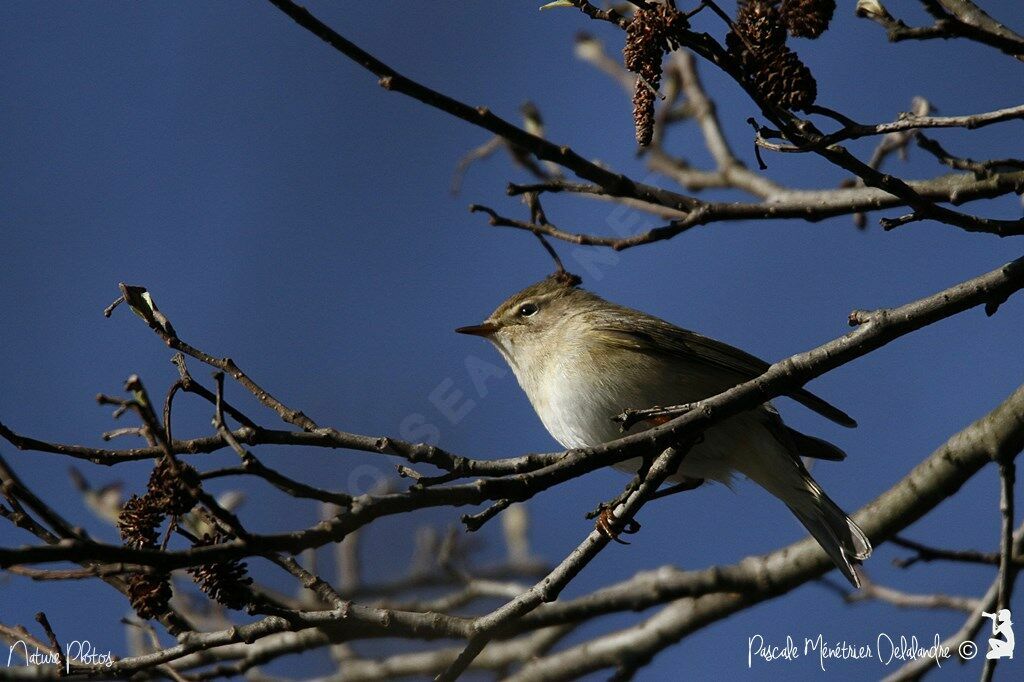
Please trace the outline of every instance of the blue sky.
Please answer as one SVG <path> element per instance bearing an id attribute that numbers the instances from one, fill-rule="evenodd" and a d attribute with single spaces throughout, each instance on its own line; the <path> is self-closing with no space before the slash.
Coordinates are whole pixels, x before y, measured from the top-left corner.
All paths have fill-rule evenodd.
<path id="1" fill-rule="evenodd" d="M 487 133 L 376 86 L 376 80 L 264 3 L 0 4 L 0 130 L 2 265 L 0 269 L 0 419 L 23 434 L 93 444 L 114 424 L 92 397 L 117 391 L 131 372 L 161 393 L 176 377 L 167 349 L 127 310 L 102 318 L 121 281 L 146 285 L 184 339 L 216 355 L 229 355 L 272 392 L 324 423 L 352 432 L 397 435 L 419 414 L 447 448 L 482 458 L 556 449 L 509 372 L 488 382 L 482 396 L 467 367 L 501 360 L 483 341 L 454 335 L 453 327 L 480 321 L 503 297 L 550 272 L 550 262 L 530 235 L 492 228 L 465 208 L 472 201 L 523 215 L 504 184 L 527 177 L 500 155 L 470 168 L 459 196 L 449 194 L 451 174 L 463 153 L 487 140 Z M 850 309 L 900 305 L 1021 256 L 1019 243 L 923 221 L 883 234 L 873 219 L 863 232 L 848 219 L 715 224 L 663 243 L 616 254 L 557 244 L 566 261 L 597 293 L 776 360 L 844 334 Z M 640 177 L 647 175 L 634 150 L 630 101 L 608 79 L 572 57 L 574 33 L 589 30 L 619 51 L 619 32 L 569 11 L 537 12 L 538 2 L 395 3 L 310 3 L 320 18 L 400 71 L 458 98 L 514 119 L 527 98 L 541 107 L 551 139 Z M 813 382 L 810 388 L 858 418 L 858 430 L 844 431 L 785 399 L 778 403 L 791 426 L 835 441 L 851 455 L 845 463 L 819 463 L 814 474 L 840 505 L 852 511 L 885 490 L 947 437 L 1000 403 L 1024 377 L 1024 305 L 1012 298 L 993 319 L 976 310 L 930 327 Z M 889 45 L 880 29 L 842 7 L 832 30 L 816 42 L 796 41 L 796 48 L 819 78 L 819 102 L 866 121 L 889 120 L 921 94 L 947 115 L 1019 105 L 1020 63 L 965 41 Z M 752 679 L 856 679 L 884 674 L 875 662 L 838 662 L 824 675 L 806 661 L 746 669 L 747 637 L 815 636 L 873 642 L 879 631 L 930 640 L 960 627 L 957 613 L 902 611 L 875 602 L 848 606 L 822 585 L 814 584 L 714 625 L 659 655 L 642 679 L 729 674 Z M 667 563 L 693 569 L 773 549 L 804 534 L 782 505 L 747 483 L 732 492 L 717 486 L 660 501 L 642 510 L 643 530 L 629 547 L 611 546 L 566 590 L 569 597 Z M 66 639 L 89 637 L 102 650 L 124 651 L 125 601 L 103 584 L 40 585 L 14 578 L 0 583 L 2 622 L 29 624 L 40 609 Z M 535 552 L 551 562 L 562 558 L 592 528 L 582 515 L 626 484 L 621 474 L 601 471 L 530 500 Z M 998 535 L 998 478 L 991 468 L 906 534 L 937 545 L 993 549 Z M 324 486 L 360 491 L 377 476 L 393 477 L 394 461 L 365 454 L 259 448 L 263 461 Z M 867 566 L 874 580 L 903 589 L 980 596 L 994 576 L 990 569 L 931 564 L 896 570 L 890 560 L 906 553 L 882 545 Z M 108 542 L 116 532 L 88 515 L 69 482 L 67 459 L 0 446 L 0 452 L 46 500 Z M 417 524 L 455 524 L 462 510 L 444 509 L 375 525 L 365 536 L 368 573 L 399 576 Z M 241 513 L 251 529 L 269 531 L 310 525 L 317 511 L 257 485 L 236 486 L 217 481 L 210 489 L 243 488 L 249 497 Z M 758 113 L 734 84 L 701 69 L 737 153 L 754 166 L 748 117 Z M 1019 155 L 1020 121 L 976 131 L 936 134 L 951 151 L 981 159 Z M 559 197 L 545 203 L 549 219 L 566 228 L 609 233 L 623 216 L 606 203 Z M 835 187 L 844 176 L 815 156 L 768 154 L 769 176 L 789 186 Z M 142 464 L 113 468 L 77 465 L 95 483 L 123 480 L 130 492 L 142 489 L 148 468 Z M 708 160 L 695 126 L 681 126 L 668 139 L 669 150 L 700 164 Z M 175 425 L 179 435 L 208 433 L 209 410 L 183 399 Z M 324 670 L 328 660 L 318 654 L 281 662 L 269 671 L 299 677 Z M 931 177 L 943 169 L 914 149 L 908 162 L 890 162 L 905 177 Z M 473 404 L 453 423 L 430 397 L 455 391 Z M 1020 216 L 1020 200 L 1011 195 L 979 208 L 987 215 Z M 569 641 L 637 621 L 630 613 L 585 627 Z M 481 532 L 483 561 L 501 558 L 496 525 Z M 0 545 L 30 542 L 27 535 L 0 524 Z M 997 16 L 1013 19 L 1016 2 L 984 3 Z M 696 19 L 697 28 L 722 36 L 722 24 L 709 15 Z M 210 468 L 233 461 L 221 453 L 199 461 Z M 251 413 L 270 426 L 276 418 L 252 406 Z M 950 680 L 964 671 L 948 664 L 939 676 Z M 866 159 L 871 141 L 848 145 Z M 924 17 L 901 5 L 908 22 Z M 228 397 L 249 404 L 233 385 Z"/>

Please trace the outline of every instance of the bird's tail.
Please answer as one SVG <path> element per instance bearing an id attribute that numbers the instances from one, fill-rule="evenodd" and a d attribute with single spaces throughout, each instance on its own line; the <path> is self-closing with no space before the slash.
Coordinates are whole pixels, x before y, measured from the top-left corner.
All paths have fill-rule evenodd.
<path id="1" fill-rule="evenodd" d="M 805 474 L 804 479 L 805 485 L 795 490 L 791 489 L 784 499 L 789 508 L 831 558 L 836 566 L 856 588 L 860 588 L 860 581 L 854 567 L 870 556 L 872 549 L 870 542 L 862 530 L 832 501 L 809 475 Z"/>

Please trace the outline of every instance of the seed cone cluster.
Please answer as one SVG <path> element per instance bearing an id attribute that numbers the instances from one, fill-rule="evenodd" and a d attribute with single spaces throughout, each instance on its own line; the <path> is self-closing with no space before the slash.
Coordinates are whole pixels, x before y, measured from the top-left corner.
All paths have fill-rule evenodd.
<path id="1" fill-rule="evenodd" d="M 117 524 L 124 546 L 136 549 L 156 549 L 158 545 L 158 530 L 167 516 L 176 518 L 190 511 L 196 503 L 195 491 L 199 490 L 200 482 L 198 472 L 189 465 L 164 458 L 159 460 L 151 473 L 146 494 L 142 496 L 133 495 L 124 505 L 119 515 Z M 133 607 L 141 618 L 150 619 L 166 613 L 171 593 L 169 577 L 166 573 L 156 574 L 145 574 L 135 573 L 128 578 L 129 598 Z"/>
<path id="2" fill-rule="evenodd" d="M 118 517 L 118 526 L 124 544 L 129 547 L 139 549 L 156 547 L 157 533 L 157 527 L 163 522 L 163 515 L 148 497 L 140 497 L 133 494 L 130 499 L 125 503 Z"/>
<path id="3" fill-rule="evenodd" d="M 168 611 L 168 603 L 172 595 L 168 576 L 164 574 L 152 575 L 136 573 L 128 577 L 128 595 L 132 606 L 140 618 L 147 620 L 161 616 Z"/>
<path id="4" fill-rule="evenodd" d="M 204 564 L 189 568 L 188 571 L 203 592 L 219 603 L 233 609 L 241 609 L 252 599 L 249 587 L 253 580 L 247 576 L 246 563 L 235 560 L 229 560 L 212 564 Z M 227 538 L 219 532 L 212 536 L 208 534 L 194 544 L 196 546 L 208 546 L 222 542 Z"/>
<path id="5" fill-rule="evenodd" d="M 665 53 L 677 48 L 679 44 L 674 37 L 678 31 L 689 26 L 686 18 L 674 8 L 660 4 L 636 10 L 632 21 L 627 29 L 627 38 L 623 52 L 625 67 L 638 75 L 633 98 L 636 139 L 641 146 L 648 146 L 653 138 L 655 100 L 662 76 L 662 59 Z"/>
<path id="6" fill-rule="evenodd" d="M 148 495 L 153 499 L 153 503 L 166 514 L 170 516 L 181 516 L 191 511 L 197 502 L 195 491 L 199 490 L 201 483 L 197 470 L 190 465 L 165 458 L 160 459 L 152 471 L 148 485 Z"/>
<path id="7" fill-rule="evenodd" d="M 784 19 L 788 32 L 795 37 L 818 38 L 827 28 L 836 8 L 835 0 L 782 0 L 780 11 Z"/>
<path id="8" fill-rule="evenodd" d="M 835 9 L 835 0 L 782 0 L 781 5 L 779 0 L 738 0 L 739 7 L 733 30 L 726 35 L 727 49 L 751 84 L 772 104 L 783 108 L 802 110 L 814 104 L 817 93 L 816 81 L 810 71 L 786 44 L 787 32 L 792 36 L 815 38 L 825 31 Z"/>
<path id="9" fill-rule="evenodd" d="M 786 32 L 776 0 L 747 0 L 739 4 L 739 10 L 734 25 L 735 31 L 747 41 L 754 48 L 759 51 L 775 49 L 784 46 L 786 39 Z"/>

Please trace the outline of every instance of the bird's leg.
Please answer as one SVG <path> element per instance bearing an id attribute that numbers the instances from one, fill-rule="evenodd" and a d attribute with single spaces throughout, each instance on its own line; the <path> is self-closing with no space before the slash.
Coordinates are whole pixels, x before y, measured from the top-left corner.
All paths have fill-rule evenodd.
<path id="1" fill-rule="evenodd" d="M 704 483 L 705 479 L 683 477 L 681 482 L 658 491 L 652 496 L 649 501 L 660 499 L 678 493 L 695 489 Z"/>
<path id="2" fill-rule="evenodd" d="M 630 544 L 618 537 L 620 533 L 635 534 L 641 529 L 640 523 L 632 519 L 625 523 L 625 526 L 619 529 L 619 520 L 615 515 L 615 509 L 626 502 L 646 478 L 654 461 L 654 456 L 643 456 L 635 476 L 621 494 L 609 502 L 601 503 L 597 508 L 586 515 L 587 519 L 597 518 L 596 530 L 609 539 L 622 544 Z M 648 501 L 659 499 L 677 493 L 695 489 L 704 483 L 704 479 L 678 476 L 679 483 L 655 492 Z M 688 449 L 703 441 L 703 433 L 694 438 Z M 678 471 L 673 471 L 668 475 L 675 476 Z"/>
<path id="3" fill-rule="evenodd" d="M 624 527 L 618 529 L 619 521 L 613 512 L 619 505 L 624 504 L 637 489 L 646 477 L 653 462 L 654 457 L 643 457 L 636 474 L 621 494 L 608 502 L 602 502 L 597 508 L 586 515 L 587 520 L 596 518 L 596 529 L 607 538 L 621 544 L 630 544 L 618 537 L 620 533 L 633 534 L 640 530 L 640 524 L 633 520 L 626 523 Z"/>
<path id="4" fill-rule="evenodd" d="M 587 514 L 588 519 L 597 518 L 596 527 L 599 532 L 606 537 L 621 544 L 631 544 L 619 538 L 619 534 L 635 534 L 642 528 L 641 523 L 631 519 L 621 530 L 617 529 L 619 519 L 615 516 L 614 511 L 618 506 L 626 501 L 631 493 L 635 491 L 644 477 L 638 475 L 623 492 L 613 500 L 602 504 L 595 510 Z M 675 494 L 695 489 L 704 483 L 704 479 L 694 478 L 683 478 L 681 482 L 658 491 L 648 501 L 659 499 Z"/>
<path id="5" fill-rule="evenodd" d="M 626 501 L 632 493 L 636 491 L 645 478 L 653 462 L 653 458 L 644 457 L 641 462 L 636 474 L 624 490 L 620 494 L 610 501 L 601 503 L 597 508 L 592 511 L 587 513 L 586 518 L 592 519 L 600 516 L 605 509 L 609 508 L 613 509 Z"/>

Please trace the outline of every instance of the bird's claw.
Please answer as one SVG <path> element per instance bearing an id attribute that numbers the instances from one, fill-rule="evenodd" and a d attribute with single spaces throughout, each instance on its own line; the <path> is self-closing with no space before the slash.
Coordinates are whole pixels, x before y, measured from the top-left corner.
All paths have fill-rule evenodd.
<path id="1" fill-rule="evenodd" d="M 630 543 L 619 538 L 619 533 L 628 534 L 635 534 L 641 529 L 641 525 L 633 519 L 629 520 L 621 530 L 615 527 L 619 524 L 619 520 L 614 514 L 613 507 L 603 507 L 597 517 L 596 525 L 596 530 L 608 539 L 623 545 L 629 545 Z"/>

